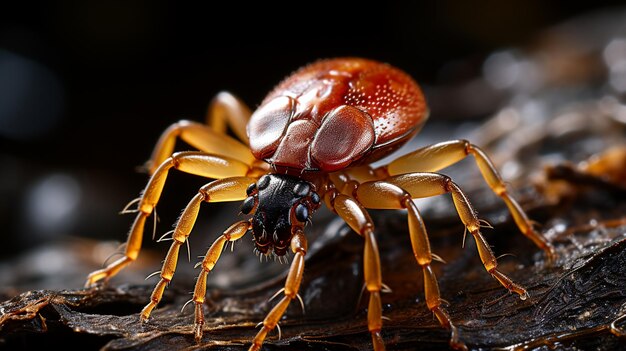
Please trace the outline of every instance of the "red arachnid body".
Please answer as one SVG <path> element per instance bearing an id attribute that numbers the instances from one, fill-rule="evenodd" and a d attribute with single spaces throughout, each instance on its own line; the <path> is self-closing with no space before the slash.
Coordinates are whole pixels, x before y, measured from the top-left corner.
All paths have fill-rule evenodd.
<path id="1" fill-rule="evenodd" d="M 251 151 L 256 158 L 265 160 L 277 169 L 284 167 L 296 170 L 330 172 L 341 170 L 357 163 L 361 164 L 378 159 L 393 151 L 414 136 L 427 118 L 427 108 L 421 91 L 412 79 L 403 72 L 390 66 L 357 59 L 343 59 L 317 62 L 302 69 L 278 85 L 265 99 L 248 124 Z"/>
<path id="2" fill-rule="evenodd" d="M 476 241 L 478 252 L 487 272 L 506 288 L 526 299 L 526 290 L 498 270 L 496 258 L 480 231 L 481 223 L 465 194 L 449 177 L 436 172 L 472 154 L 487 184 L 506 204 L 519 229 L 552 259 L 555 255 L 552 246 L 536 231 L 519 205 L 508 193 L 505 185 L 486 154 L 476 146 L 464 140 L 449 141 L 421 148 L 374 169 L 369 164 L 396 150 L 416 134 L 427 118 L 428 108 L 419 86 L 404 72 L 387 64 L 359 58 L 340 58 L 315 62 L 291 74 L 271 92 L 254 113 L 235 97 L 227 93 L 220 93 L 209 106 L 206 124 L 184 121 L 173 124 L 161 136 L 147 165 L 152 176 L 141 197 L 131 203 L 137 203 L 137 214 L 127 241 L 124 257 L 89 275 L 87 286 L 109 278 L 138 257 L 146 219 L 155 211 L 170 168 L 216 180 L 202 186 L 186 207 L 171 234 L 172 243 L 159 273 L 160 277 L 148 304 L 141 313 L 141 321 L 147 321 L 175 272 L 179 250 L 190 234 L 202 202 L 242 201 L 241 212 L 252 217 L 236 222 L 217 238 L 202 261 L 192 300 L 195 305 L 194 335 L 198 343 L 203 339 L 204 303 L 208 273 L 213 270 L 225 244 L 251 234 L 257 254 L 284 256 L 290 248 L 294 256 L 282 293 L 283 297 L 268 314 L 249 349 L 259 351 L 267 335 L 278 323 L 290 302 L 299 297 L 298 292 L 303 273 L 307 242 L 304 231 L 316 209 L 323 203 L 364 239 L 364 268 L 365 286 L 369 293 L 368 324 L 374 350 L 383 350 L 381 292 L 383 285 L 374 225 L 366 209 L 402 209 L 406 211 L 412 248 L 418 265 L 423 271 L 426 304 L 443 326 L 451 330 L 451 347 L 462 348 L 466 347 L 458 338 L 457 330 L 442 304 L 437 281 L 430 265 L 433 259 L 425 226 L 413 199 L 450 193 L 461 220 Z M 200 150 L 173 153 L 177 138 Z M 228 125 L 239 140 L 226 135 Z"/>

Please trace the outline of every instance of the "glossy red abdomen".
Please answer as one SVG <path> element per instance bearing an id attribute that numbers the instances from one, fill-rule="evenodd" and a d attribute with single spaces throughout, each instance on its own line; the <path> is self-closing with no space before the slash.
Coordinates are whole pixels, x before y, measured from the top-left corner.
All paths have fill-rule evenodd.
<path id="1" fill-rule="evenodd" d="M 404 72 L 387 64 L 358 58 L 341 58 L 319 61 L 306 66 L 289 76 L 270 93 L 252 116 L 247 128 L 251 150 L 255 157 L 266 161 L 278 168 L 313 171 L 332 172 L 357 164 L 374 161 L 394 151 L 417 133 L 427 117 L 428 111 L 423 94 L 413 79 Z"/>

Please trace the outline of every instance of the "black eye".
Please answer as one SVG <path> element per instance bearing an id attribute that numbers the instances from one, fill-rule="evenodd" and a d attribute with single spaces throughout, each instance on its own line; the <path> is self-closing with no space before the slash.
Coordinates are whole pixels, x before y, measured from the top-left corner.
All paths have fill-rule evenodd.
<path id="1" fill-rule="evenodd" d="M 319 204 L 321 200 L 319 195 L 315 192 L 313 192 L 311 196 L 311 201 L 315 204 Z"/>
<path id="2" fill-rule="evenodd" d="M 248 214 L 252 211 L 253 207 L 254 209 L 255 201 L 253 197 L 247 197 L 242 204 L 241 208 L 241 212 L 244 214 Z"/>
<path id="3" fill-rule="evenodd" d="M 295 215 L 297 220 L 301 222 L 306 222 L 308 218 L 308 211 L 307 207 L 303 204 L 299 204 L 296 208 L 295 211 Z"/>
<path id="4" fill-rule="evenodd" d="M 310 189 L 310 186 L 306 183 L 303 182 L 296 184 L 293 190 L 294 194 L 301 197 L 305 196 L 309 193 Z"/>
<path id="5" fill-rule="evenodd" d="M 270 177 L 266 175 L 264 175 L 258 180 L 257 185 L 260 190 L 264 189 L 269 185 L 270 181 Z"/>
<path id="6" fill-rule="evenodd" d="M 256 190 L 256 183 L 253 183 L 249 185 L 246 190 L 247 195 L 249 196 L 253 193 L 252 192 Z"/>

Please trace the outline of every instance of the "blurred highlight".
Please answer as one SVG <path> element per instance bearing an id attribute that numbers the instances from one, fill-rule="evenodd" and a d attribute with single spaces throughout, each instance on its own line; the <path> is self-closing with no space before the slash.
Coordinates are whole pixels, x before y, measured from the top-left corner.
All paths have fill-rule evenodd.
<path id="1" fill-rule="evenodd" d="M 49 133 L 58 125 L 64 109 L 64 89 L 59 79 L 51 70 L 36 62 L 12 52 L 0 48 L 0 136 L 20 140 L 27 140 L 37 138 Z"/>

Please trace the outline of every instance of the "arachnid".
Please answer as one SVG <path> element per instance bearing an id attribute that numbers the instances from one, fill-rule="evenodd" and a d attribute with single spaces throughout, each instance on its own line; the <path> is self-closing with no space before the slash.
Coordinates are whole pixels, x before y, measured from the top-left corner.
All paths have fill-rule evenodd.
<path id="1" fill-rule="evenodd" d="M 210 105 L 207 125 L 186 121 L 173 124 L 161 136 L 148 164 L 151 177 L 141 197 L 136 200 L 138 213 L 128 237 L 124 257 L 89 275 L 87 285 L 112 277 L 139 255 L 145 222 L 157 205 L 170 168 L 216 180 L 202 186 L 186 207 L 172 234 L 173 242 L 165 259 L 150 301 L 140 314 L 145 322 L 161 299 L 164 289 L 174 275 L 180 247 L 184 244 L 194 225 L 202 202 L 242 201 L 241 212 L 252 217 L 237 222 L 227 229 L 207 251 L 194 291 L 195 316 L 194 333 L 197 341 L 202 338 L 204 318 L 203 313 L 207 277 L 218 260 L 225 244 L 251 234 L 259 254 L 283 256 L 290 249 L 294 254 L 281 299 L 268 314 L 249 350 L 259 350 L 268 333 L 275 327 L 291 301 L 297 297 L 303 274 L 307 244 L 305 226 L 322 202 L 364 239 L 364 273 L 366 289 L 369 293 L 368 322 L 374 350 L 385 350 L 381 334 L 382 325 L 381 290 L 383 286 L 379 256 L 373 223 L 366 209 L 406 209 L 412 246 L 417 263 L 423 269 L 426 304 L 442 325 L 452 331 L 451 345 L 460 348 L 464 346 L 458 339 L 456 329 L 442 304 L 437 281 L 431 267 L 432 255 L 425 226 L 413 199 L 450 193 L 461 221 L 474 238 L 485 269 L 507 289 L 526 299 L 526 290 L 498 270 L 496 258 L 480 231 L 480 222 L 465 194 L 449 177 L 436 172 L 472 154 L 488 186 L 505 202 L 519 229 L 552 259 L 555 253 L 550 243 L 533 229 L 531 222 L 518 204 L 508 193 L 505 185 L 489 159 L 482 150 L 465 140 L 454 140 L 421 148 L 375 169 L 367 165 L 398 149 L 415 135 L 428 117 L 428 108 L 419 86 L 404 72 L 387 64 L 359 58 L 339 58 L 319 61 L 304 67 L 289 76 L 270 93 L 254 113 L 229 93 L 220 93 Z M 172 153 L 179 138 L 201 151 Z M 236 135 L 238 140 L 225 134 L 228 125 Z"/>

